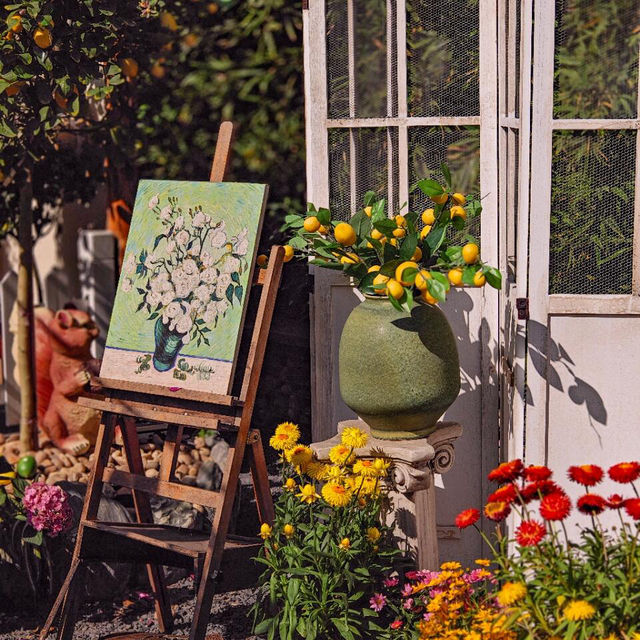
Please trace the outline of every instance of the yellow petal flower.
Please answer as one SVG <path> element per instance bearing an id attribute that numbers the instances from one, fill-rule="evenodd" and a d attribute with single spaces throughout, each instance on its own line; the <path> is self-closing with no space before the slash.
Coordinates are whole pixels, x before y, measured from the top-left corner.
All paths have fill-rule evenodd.
<path id="1" fill-rule="evenodd" d="M 367 538 L 370 542 L 374 543 L 378 541 L 382 535 L 377 527 L 370 527 L 367 531 Z"/>
<path id="2" fill-rule="evenodd" d="M 355 456 L 352 452 L 352 448 L 342 444 L 339 444 L 330 449 L 329 454 L 329 458 L 331 462 L 337 465 L 342 465 L 351 464 L 355 460 Z"/>
<path id="3" fill-rule="evenodd" d="M 340 548 L 344 550 L 348 550 L 350 548 L 351 544 L 349 538 L 344 537 L 341 541 L 339 545 Z"/>
<path id="4" fill-rule="evenodd" d="M 293 478 L 289 478 L 285 481 L 284 485 L 284 489 L 289 492 L 294 492 L 298 486 Z"/>
<path id="5" fill-rule="evenodd" d="M 573 600 L 564 608 L 564 617 L 570 621 L 580 621 L 589 619 L 595 615 L 596 609 L 588 602 L 584 600 Z"/>
<path id="6" fill-rule="evenodd" d="M 526 594 L 526 586 L 520 582 L 506 582 L 499 591 L 496 598 L 498 602 L 501 606 L 509 606 L 522 599 Z"/>
<path id="7" fill-rule="evenodd" d="M 285 524 L 283 528 L 283 532 L 286 538 L 289 539 L 295 534 L 295 528 L 293 525 L 289 524 Z"/>
<path id="8" fill-rule="evenodd" d="M 303 503 L 311 504 L 321 497 L 316 491 L 314 485 L 310 484 L 307 484 L 302 487 L 297 495 Z"/>
<path id="9" fill-rule="evenodd" d="M 260 534 L 259 532 L 260 537 L 264 540 L 268 539 L 272 534 L 272 527 L 267 523 L 263 523 L 260 528 Z"/>
<path id="10" fill-rule="evenodd" d="M 322 496 L 328 504 L 334 507 L 344 507 L 350 502 L 352 495 L 351 490 L 343 484 L 338 482 L 327 482 L 322 489 Z"/>
<path id="11" fill-rule="evenodd" d="M 356 427 L 350 427 L 343 429 L 341 435 L 341 441 L 345 446 L 353 448 L 361 448 L 366 446 L 369 437 L 367 433 Z"/>

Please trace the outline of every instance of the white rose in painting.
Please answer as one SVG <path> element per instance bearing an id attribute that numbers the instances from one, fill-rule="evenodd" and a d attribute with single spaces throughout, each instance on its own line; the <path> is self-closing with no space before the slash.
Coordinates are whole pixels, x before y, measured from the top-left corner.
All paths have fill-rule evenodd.
<path id="1" fill-rule="evenodd" d="M 211 294 L 211 288 L 206 285 L 201 285 L 194 289 L 194 294 L 195 298 L 201 301 L 206 302 L 210 300 Z"/>
<path id="2" fill-rule="evenodd" d="M 157 305 L 161 302 L 161 293 L 153 291 L 149 291 L 146 296 L 146 301 L 151 307 L 155 307 Z"/>
<path id="3" fill-rule="evenodd" d="M 216 281 L 217 275 L 217 270 L 210 267 L 205 269 L 201 272 L 200 277 L 201 281 L 206 284 L 212 284 Z"/>
<path id="4" fill-rule="evenodd" d="M 240 260 L 235 257 L 230 255 L 224 262 L 222 268 L 222 272 L 227 273 L 233 273 L 238 271 L 240 266 Z"/>
<path id="5" fill-rule="evenodd" d="M 221 273 L 218 278 L 216 285 L 216 292 L 217 296 L 221 298 L 225 296 L 227 288 L 232 282 L 231 276 L 227 273 Z"/>
<path id="6" fill-rule="evenodd" d="M 171 288 L 171 289 L 162 294 L 161 303 L 166 306 L 170 304 L 174 299 L 176 294 L 173 288 Z"/>
<path id="7" fill-rule="evenodd" d="M 172 302 L 167 305 L 166 309 L 164 310 L 164 314 L 169 318 L 175 318 L 183 312 L 180 306 L 177 302 Z"/>
<path id="8" fill-rule="evenodd" d="M 176 218 L 174 225 L 175 230 L 179 230 L 183 228 L 184 226 L 184 217 L 185 216 L 181 215 Z"/>
<path id="9" fill-rule="evenodd" d="M 185 280 L 187 275 L 184 270 L 180 265 L 173 270 L 171 274 L 171 278 L 172 282 L 176 283 L 179 281 Z"/>
<path id="10" fill-rule="evenodd" d="M 203 314 L 202 313 L 202 318 L 204 322 L 208 324 L 214 321 L 217 315 L 216 302 L 210 302 L 207 306 Z"/>
<path id="11" fill-rule="evenodd" d="M 184 279 L 179 281 L 175 283 L 175 290 L 177 298 L 185 298 L 190 295 L 193 289 L 188 279 Z"/>
<path id="12" fill-rule="evenodd" d="M 248 250 L 249 241 L 248 240 L 248 231 L 245 227 L 238 235 L 232 238 L 232 242 L 234 247 L 234 252 L 238 255 L 242 256 L 246 254 Z"/>
<path id="13" fill-rule="evenodd" d="M 194 299 L 192 305 L 192 310 L 197 314 L 195 315 L 200 315 L 203 310 L 204 310 L 207 302 L 199 299 Z"/>
<path id="14" fill-rule="evenodd" d="M 144 264 L 148 269 L 152 269 L 153 265 L 156 261 L 157 260 L 157 256 L 153 252 L 149 252 L 151 253 L 148 253 L 145 259 Z"/>
<path id="15" fill-rule="evenodd" d="M 182 266 L 184 272 L 188 275 L 192 275 L 198 273 L 198 266 L 194 259 L 188 258 L 183 261 Z"/>
<path id="16" fill-rule="evenodd" d="M 226 244 L 227 240 L 227 236 L 224 230 L 225 226 L 224 220 L 216 229 L 214 233 L 212 238 L 211 243 L 214 248 L 220 248 Z"/>
<path id="17" fill-rule="evenodd" d="M 184 247 L 187 243 L 189 240 L 189 233 L 185 230 L 181 230 L 183 231 L 179 231 L 175 237 L 175 240 L 178 245 Z"/>
<path id="18" fill-rule="evenodd" d="M 173 240 L 169 240 L 166 244 L 166 252 L 169 254 L 173 253 L 175 249 L 176 245 L 174 241 Z"/>
<path id="19" fill-rule="evenodd" d="M 148 208 L 150 209 L 154 209 L 159 203 L 159 194 L 155 194 L 148 202 Z"/>
<path id="20" fill-rule="evenodd" d="M 228 307 L 228 303 L 227 300 L 220 300 L 215 302 L 217 314 L 219 315 L 223 315 L 226 311 Z"/>
<path id="21" fill-rule="evenodd" d="M 200 257 L 200 259 L 204 267 L 210 267 L 214 264 L 214 260 L 210 253 L 206 251 L 203 251 Z"/>
<path id="22" fill-rule="evenodd" d="M 193 325 L 193 322 L 189 313 L 184 315 L 180 316 L 177 320 L 175 327 L 176 331 L 180 333 L 188 333 L 191 329 Z"/>
<path id="23" fill-rule="evenodd" d="M 132 287 L 132 283 L 131 279 L 127 278 L 124 278 L 122 282 L 121 287 L 122 291 L 127 292 L 131 291 Z"/>
<path id="24" fill-rule="evenodd" d="M 206 221 L 206 217 L 204 213 L 200 211 L 198 211 L 193 218 L 192 222 L 192 226 L 195 228 L 202 228 L 204 225 Z"/>
<path id="25" fill-rule="evenodd" d="M 125 261 L 123 269 L 125 273 L 130 274 L 134 273 L 136 266 L 136 260 L 134 255 L 130 253 Z"/>
<path id="26" fill-rule="evenodd" d="M 169 221 L 171 217 L 172 209 L 170 205 L 168 205 L 161 209 L 159 216 L 163 221 Z"/>

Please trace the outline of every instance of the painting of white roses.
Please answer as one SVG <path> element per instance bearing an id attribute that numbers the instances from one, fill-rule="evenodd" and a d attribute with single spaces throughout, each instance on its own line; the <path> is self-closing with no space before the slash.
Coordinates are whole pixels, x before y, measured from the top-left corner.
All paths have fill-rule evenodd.
<path id="1" fill-rule="evenodd" d="M 110 323 L 100 375 L 105 380 L 143 383 L 157 387 L 158 392 L 185 389 L 221 394 L 229 393 L 262 221 L 267 189 L 266 185 L 254 184 L 142 180 L 139 184 L 124 259 Z"/>

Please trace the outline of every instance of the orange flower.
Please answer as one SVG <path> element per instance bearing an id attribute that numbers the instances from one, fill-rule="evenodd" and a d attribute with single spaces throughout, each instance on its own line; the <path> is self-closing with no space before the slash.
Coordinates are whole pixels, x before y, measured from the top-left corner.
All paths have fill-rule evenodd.
<path id="1" fill-rule="evenodd" d="M 588 464 L 586 465 L 570 466 L 568 470 L 568 475 L 571 480 L 586 487 L 594 486 L 602 480 L 603 474 L 602 468 L 596 465 Z"/>
<path id="2" fill-rule="evenodd" d="M 523 470 L 523 463 L 519 458 L 508 462 L 502 463 L 488 474 L 488 479 L 492 481 L 501 482 L 509 482 L 521 477 Z"/>
<path id="3" fill-rule="evenodd" d="M 492 520 L 498 522 L 504 520 L 509 514 L 511 509 L 508 503 L 503 501 L 499 501 L 495 502 L 488 502 L 485 506 L 484 512 L 487 517 Z"/>
<path id="4" fill-rule="evenodd" d="M 640 476 L 640 463 L 636 461 L 631 462 L 622 462 L 612 466 L 608 469 L 608 474 L 611 479 L 619 483 L 629 483 L 637 480 Z"/>

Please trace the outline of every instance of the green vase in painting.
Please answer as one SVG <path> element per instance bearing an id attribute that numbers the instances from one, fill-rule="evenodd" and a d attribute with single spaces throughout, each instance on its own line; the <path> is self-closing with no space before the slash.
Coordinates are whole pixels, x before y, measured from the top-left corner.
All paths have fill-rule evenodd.
<path id="1" fill-rule="evenodd" d="M 176 359 L 183 345 L 183 338 L 186 334 L 173 330 L 169 330 L 169 325 L 162 322 L 162 316 L 158 317 L 154 327 L 155 349 L 153 357 L 153 365 L 156 370 L 162 372 L 167 371 L 175 366 Z"/>
<path id="2" fill-rule="evenodd" d="M 436 306 L 419 303 L 409 312 L 401 312 L 394 308 L 388 299 L 367 296 L 350 314 L 344 326 L 339 347 L 339 365 L 340 391 L 344 402 L 368 424 L 374 437 L 392 440 L 424 437 L 435 429 L 438 420 L 457 397 L 460 389 L 460 371 L 455 337 L 443 312 Z"/>

